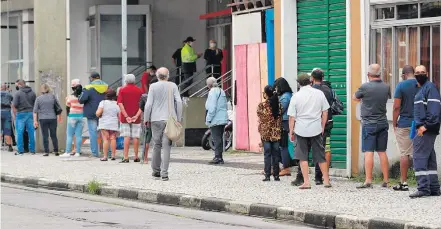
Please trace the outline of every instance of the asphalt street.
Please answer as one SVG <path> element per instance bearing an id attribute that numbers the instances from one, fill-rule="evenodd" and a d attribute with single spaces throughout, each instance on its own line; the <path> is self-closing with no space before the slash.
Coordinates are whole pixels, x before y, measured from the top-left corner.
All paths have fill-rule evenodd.
<path id="1" fill-rule="evenodd" d="M 291 222 L 281 222 L 272 220 L 214 212 L 207 212 L 184 208 L 141 203 L 102 197 L 98 197 L 84 194 L 30 188 L 2 183 L 1 191 L 1 229 L 73 229 L 82 228 L 105 229 L 114 228 L 135 229 L 197 229 L 201 228 L 226 229 L 248 229 L 252 228 L 265 229 L 283 229 L 287 228 L 304 229 L 311 229 L 312 227 L 296 225 Z"/>

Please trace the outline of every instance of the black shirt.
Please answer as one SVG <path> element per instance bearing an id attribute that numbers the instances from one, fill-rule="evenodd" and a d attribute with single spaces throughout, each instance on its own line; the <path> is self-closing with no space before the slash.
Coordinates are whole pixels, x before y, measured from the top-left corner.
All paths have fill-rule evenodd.
<path id="1" fill-rule="evenodd" d="M 334 99 L 333 96 L 332 89 L 326 85 L 322 84 L 313 84 L 313 86 L 311 87 L 321 90 L 323 92 L 326 98 L 329 105 L 330 107 L 332 104 Z M 332 114 L 331 109 L 328 109 L 328 121 L 331 120 L 332 120 Z"/>
<path id="2" fill-rule="evenodd" d="M 172 58 L 176 61 L 176 65 L 177 67 L 181 67 L 182 66 L 182 62 L 181 53 L 182 48 L 180 48 L 176 50 L 172 56 Z"/>
<path id="3" fill-rule="evenodd" d="M 213 50 L 211 49 L 206 49 L 204 55 L 204 59 L 208 62 L 205 64 L 210 65 L 220 65 L 223 58 L 223 55 L 222 50 L 218 49 Z"/>

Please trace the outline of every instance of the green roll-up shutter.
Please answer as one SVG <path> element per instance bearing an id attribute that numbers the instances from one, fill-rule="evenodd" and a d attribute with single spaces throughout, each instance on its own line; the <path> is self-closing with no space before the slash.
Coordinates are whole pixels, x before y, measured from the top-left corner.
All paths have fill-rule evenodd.
<path id="1" fill-rule="evenodd" d="M 346 95 L 346 4 L 345 0 L 297 0 L 297 4 L 298 52 L 298 57 L 297 61 L 298 67 L 298 71 L 307 73 L 311 72 L 313 68 L 322 68 L 325 72 L 325 79 L 331 82 L 333 88 L 346 107 L 347 98 Z M 347 131 L 346 126 L 346 108 L 344 114 L 333 117 L 334 125 L 331 136 L 332 163 L 332 167 L 337 168 L 346 168 L 346 135 Z"/>

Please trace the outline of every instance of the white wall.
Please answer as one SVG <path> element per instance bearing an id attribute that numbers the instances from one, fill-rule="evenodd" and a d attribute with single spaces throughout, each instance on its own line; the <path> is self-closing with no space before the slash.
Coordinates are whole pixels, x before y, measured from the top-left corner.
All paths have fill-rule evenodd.
<path id="1" fill-rule="evenodd" d="M 233 15 L 234 19 L 234 23 L 232 27 L 233 46 L 243 44 L 247 44 L 262 43 L 262 36 L 261 15 L 261 11 L 254 13 L 237 15 Z"/>
<path id="2" fill-rule="evenodd" d="M 281 25 L 281 63 L 282 77 L 284 77 L 290 85 L 292 89 L 297 88 L 297 56 L 297 16 L 297 11 L 296 7 L 297 1 L 287 0 L 281 0 L 281 18 L 282 16 Z"/>
<path id="3" fill-rule="evenodd" d="M 199 20 L 199 15 L 206 13 L 206 0 L 140 0 L 140 4 L 152 6 L 152 27 L 153 64 L 157 66 L 164 66 L 170 68 L 174 68 L 171 57 L 174 51 L 181 46 L 183 40 L 188 36 L 192 36 L 196 39 L 195 46 L 196 52 L 203 52 L 207 46 L 206 41 L 206 20 Z M 120 5 L 121 0 L 76 0 L 71 2 L 70 8 L 71 12 L 70 18 L 71 22 L 71 79 L 80 78 L 84 85 L 87 81 L 88 72 L 89 72 L 87 59 L 88 51 L 87 40 L 88 26 L 87 19 L 90 6 L 99 5 Z M 198 60 L 198 69 L 202 69 L 206 63 L 202 60 Z"/>

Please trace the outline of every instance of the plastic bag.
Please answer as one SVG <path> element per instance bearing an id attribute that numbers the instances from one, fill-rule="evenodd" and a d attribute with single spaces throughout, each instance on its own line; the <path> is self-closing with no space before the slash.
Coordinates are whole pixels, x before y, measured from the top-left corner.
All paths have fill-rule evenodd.
<path id="1" fill-rule="evenodd" d="M 118 137 L 116 139 L 116 149 L 119 150 L 123 150 L 124 148 L 124 137 L 122 136 Z"/>

